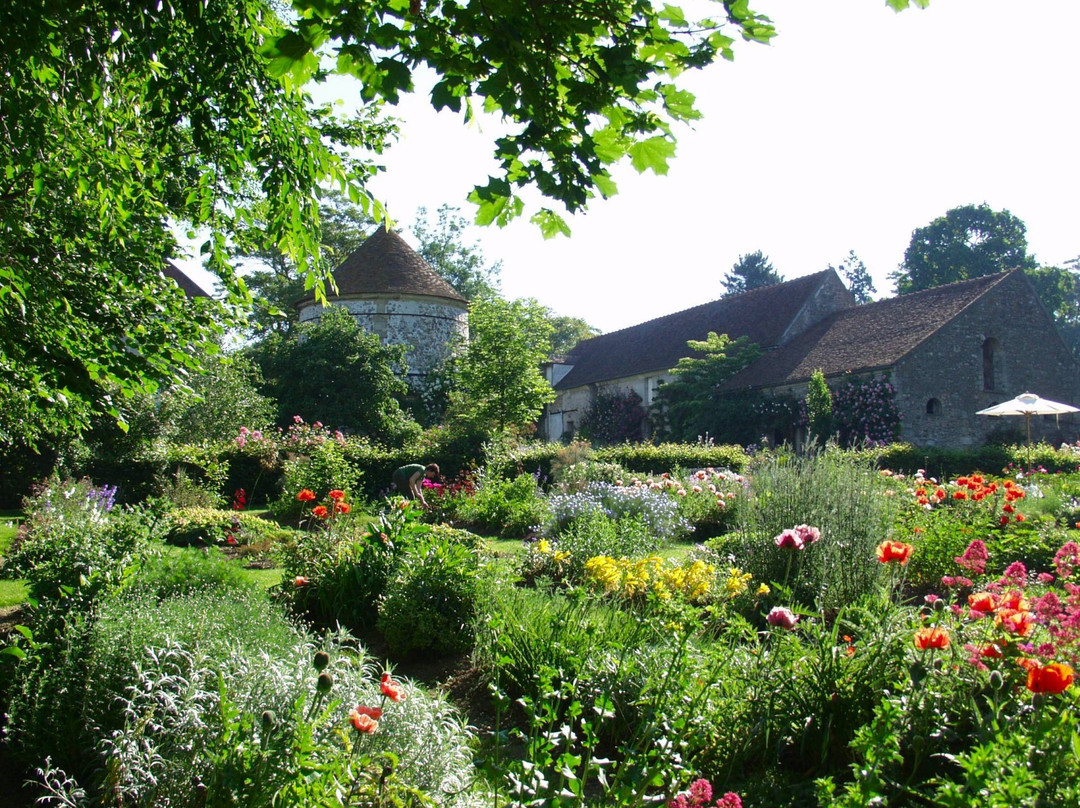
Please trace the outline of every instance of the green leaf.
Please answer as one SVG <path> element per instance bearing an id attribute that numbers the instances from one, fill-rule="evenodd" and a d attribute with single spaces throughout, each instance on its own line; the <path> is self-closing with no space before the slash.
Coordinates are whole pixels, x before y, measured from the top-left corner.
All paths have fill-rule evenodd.
<path id="1" fill-rule="evenodd" d="M 674 142 L 663 136 L 657 136 L 632 144 L 628 150 L 634 168 L 640 173 L 651 170 L 658 175 L 666 175 L 668 171 L 668 161 L 675 155 L 676 147 Z"/>
<path id="2" fill-rule="evenodd" d="M 561 234 L 568 237 L 572 234 L 568 225 L 562 217 L 553 211 L 545 208 L 536 213 L 530 220 L 533 223 L 538 225 L 544 238 L 549 239 Z"/>

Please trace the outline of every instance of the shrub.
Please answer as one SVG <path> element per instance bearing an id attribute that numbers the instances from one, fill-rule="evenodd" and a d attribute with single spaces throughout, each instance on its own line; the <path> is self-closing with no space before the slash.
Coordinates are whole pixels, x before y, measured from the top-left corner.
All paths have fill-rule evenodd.
<path id="1" fill-rule="evenodd" d="M 527 473 L 513 478 L 481 475 L 473 495 L 463 495 L 452 510 L 457 520 L 487 535 L 497 535 L 505 537 L 522 537 L 543 520 L 546 507 L 546 502 L 538 487 L 536 478 Z"/>
<path id="2" fill-rule="evenodd" d="M 63 771 L 82 779 L 94 804 L 118 808 L 123 805 L 331 805 L 335 794 L 366 805 L 385 798 L 399 804 L 436 798 L 448 805 L 468 805 L 472 774 L 468 731 L 446 701 L 389 679 L 393 700 L 381 694 L 377 671 L 364 651 L 344 634 L 317 641 L 290 623 L 263 598 L 232 591 L 200 592 L 159 603 L 125 595 L 106 601 L 87 643 L 89 650 L 78 665 L 60 666 L 44 677 L 28 677 L 14 702 L 13 737 L 23 753 L 52 754 L 47 776 L 56 796 L 72 800 L 77 785 Z M 348 711 L 356 705 L 380 706 L 377 734 L 365 735 L 349 726 Z M 22 700 L 34 685 L 47 684 L 67 684 L 67 689 L 42 692 L 35 712 Z M 61 730 L 78 739 L 78 755 L 60 760 L 56 752 L 70 747 L 51 734 Z"/>
<path id="3" fill-rule="evenodd" d="M 632 477 L 632 473 L 618 463 L 584 460 L 560 468 L 553 478 L 560 492 L 567 493 L 583 490 L 588 483 L 599 482 L 621 485 Z"/>
<path id="4" fill-rule="evenodd" d="M 89 598 L 119 581 L 124 571 L 145 548 L 154 531 L 154 517 L 144 509 L 114 509 L 112 498 L 116 489 L 108 486 L 96 487 L 88 480 L 63 482 L 53 477 L 24 502 L 27 517 L 9 552 L 4 569 L 5 576 L 20 576 L 28 580 L 30 597 L 37 599 L 52 599 L 79 590 Z"/>
<path id="5" fill-rule="evenodd" d="M 236 565 L 227 561 L 223 555 L 215 551 L 208 553 L 191 547 L 167 552 L 151 552 L 146 555 L 136 569 L 122 582 L 122 588 L 127 597 L 135 598 L 144 596 L 161 600 L 180 597 L 194 592 L 233 589 L 238 590 L 257 589 Z"/>
<path id="6" fill-rule="evenodd" d="M 448 540 L 443 533 L 422 537 L 406 547 L 379 601 L 377 627 L 383 635 L 392 653 L 400 657 L 410 657 L 422 653 L 438 655 L 464 653 L 472 647 L 472 623 L 476 612 L 480 570 L 476 555 L 466 547 Z"/>
<path id="7" fill-rule="evenodd" d="M 197 507 L 176 510 L 167 514 L 164 520 L 164 538 L 168 543 L 179 546 L 202 545 L 222 545 L 226 543 L 251 544 L 269 540 L 283 541 L 292 533 L 276 523 L 251 514 L 233 510 L 221 510 Z M 228 543 L 230 536 L 233 541 Z"/>
<path id="8" fill-rule="evenodd" d="M 383 592 L 401 551 L 409 544 L 430 532 L 430 527 L 419 522 L 418 508 L 411 502 L 402 498 L 386 500 L 384 510 L 373 524 L 348 516 L 317 522 L 282 548 L 283 581 L 276 591 L 277 596 L 290 603 L 294 610 L 322 623 L 364 628 L 373 626 L 376 620 L 378 598 Z"/>
<path id="9" fill-rule="evenodd" d="M 351 465 L 343 447 L 344 439 L 338 440 L 327 439 L 305 449 L 307 454 L 299 455 L 285 463 L 282 495 L 271 507 L 272 514 L 281 519 L 297 519 L 302 511 L 301 503 L 296 498 L 298 492 L 305 489 L 314 492 L 318 498 L 323 499 L 330 490 L 341 489 L 352 500 L 359 491 L 361 479 L 361 472 Z"/>
<path id="10" fill-rule="evenodd" d="M 566 525 L 555 539 L 542 538 L 529 543 L 522 565 L 522 572 L 529 580 L 544 577 L 557 581 L 577 582 L 582 581 L 587 560 L 598 556 L 611 556 L 617 558 L 639 557 L 654 551 L 660 542 L 649 528 L 643 516 L 636 514 L 617 519 L 600 510 L 592 509 L 584 512 Z"/>
<path id="11" fill-rule="evenodd" d="M 675 540 L 691 531 L 691 526 L 678 515 L 678 503 L 660 491 L 641 486 L 624 486 L 606 483 L 588 483 L 581 491 L 569 494 L 554 494 L 549 499 L 549 514 L 543 523 L 543 534 L 552 538 L 558 537 L 585 515 L 601 512 L 617 521 L 636 516 L 650 535 L 654 545 Z"/>
<path id="12" fill-rule="evenodd" d="M 877 545 L 889 536 L 895 517 L 895 496 L 886 496 L 887 483 L 873 467 L 844 454 L 824 453 L 800 457 L 775 456 L 767 459 L 751 473 L 750 495 L 741 508 L 737 533 L 714 540 L 719 551 L 732 554 L 755 579 L 789 585 L 797 602 L 830 610 L 855 601 L 877 584 L 881 571 L 874 552 Z M 804 523 L 820 529 L 820 540 L 802 550 L 783 550 L 774 541 L 784 530 Z"/>

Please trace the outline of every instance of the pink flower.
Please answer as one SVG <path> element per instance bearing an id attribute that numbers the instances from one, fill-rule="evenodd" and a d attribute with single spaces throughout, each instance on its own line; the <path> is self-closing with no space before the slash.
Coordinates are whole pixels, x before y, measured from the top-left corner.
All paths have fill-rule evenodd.
<path id="1" fill-rule="evenodd" d="M 774 538 L 774 542 L 778 548 L 800 550 L 804 549 L 804 543 L 802 537 L 793 529 L 786 529 Z"/>
<path id="2" fill-rule="evenodd" d="M 772 608 L 766 618 L 767 623 L 771 626 L 789 629 L 793 629 L 800 618 L 786 607 L 777 606 Z"/>
<path id="3" fill-rule="evenodd" d="M 1069 541 L 1061 547 L 1055 556 L 1053 562 L 1058 574 L 1062 578 L 1069 578 L 1077 568 L 1080 567 L 1080 545 L 1073 541 Z"/>
<path id="4" fill-rule="evenodd" d="M 709 802 L 712 798 L 712 787 L 708 780 L 700 778 L 689 785 L 689 797 L 698 804 L 703 804 Z"/>
<path id="5" fill-rule="evenodd" d="M 985 566 L 988 559 L 988 554 L 986 546 L 984 542 L 980 540 L 973 540 L 962 555 L 953 559 L 957 564 L 975 574 L 983 574 L 985 570 Z"/>
<path id="6" fill-rule="evenodd" d="M 815 543 L 820 539 L 820 529 L 804 524 L 795 526 L 794 530 L 799 536 L 805 546 Z"/>
<path id="7" fill-rule="evenodd" d="M 740 796 L 733 792 L 727 792 L 716 802 L 716 808 L 744 808 Z"/>

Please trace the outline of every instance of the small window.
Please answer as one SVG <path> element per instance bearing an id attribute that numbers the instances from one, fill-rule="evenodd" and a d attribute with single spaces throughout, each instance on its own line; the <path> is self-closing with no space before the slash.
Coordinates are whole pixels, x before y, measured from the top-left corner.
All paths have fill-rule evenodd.
<path id="1" fill-rule="evenodd" d="M 930 398 L 926 404 L 926 414 L 931 415 L 940 415 L 942 411 L 942 408 L 940 400 L 936 398 Z"/>

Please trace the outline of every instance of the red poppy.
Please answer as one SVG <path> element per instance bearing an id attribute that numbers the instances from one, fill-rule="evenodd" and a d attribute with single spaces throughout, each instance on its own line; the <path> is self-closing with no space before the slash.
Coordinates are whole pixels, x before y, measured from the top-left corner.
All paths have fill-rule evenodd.
<path id="1" fill-rule="evenodd" d="M 968 595 L 968 601 L 971 611 L 985 615 L 991 613 L 996 609 L 998 604 L 994 595 L 988 592 L 980 592 Z"/>
<path id="2" fill-rule="evenodd" d="M 883 542 L 877 546 L 876 550 L 878 560 L 882 563 L 889 563 L 895 561 L 903 565 L 908 562 L 914 549 L 912 545 L 891 540 Z"/>
<path id="3" fill-rule="evenodd" d="M 299 587 L 300 586 L 304 586 L 310 583 L 310 579 L 305 576 L 296 576 L 294 579 L 294 584 Z"/>
<path id="4" fill-rule="evenodd" d="M 334 512 L 342 514 L 347 514 L 351 511 L 351 506 L 347 503 L 341 502 L 334 502 Z"/>
<path id="5" fill-rule="evenodd" d="M 312 513 L 315 517 L 321 518 L 325 518 L 328 516 L 329 512 L 326 506 L 320 505 L 313 508 Z"/>
<path id="6" fill-rule="evenodd" d="M 405 700 L 405 694 L 399 683 L 394 682 L 389 673 L 384 673 L 382 677 L 380 686 L 382 694 L 388 697 L 395 702 L 399 702 Z"/>
<path id="7" fill-rule="evenodd" d="M 915 631 L 914 640 L 914 644 L 918 650 L 937 649 L 944 649 L 948 647 L 950 643 L 950 639 L 947 631 L 939 628 L 926 628 Z"/>
<path id="8" fill-rule="evenodd" d="M 953 498 L 957 500 L 967 500 L 967 492 L 962 490 L 958 490 L 953 493 Z"/>
<path id="9" fill-rule="evenodd" d="M 935 491 L 934 495 L 937 499 L 941 500 L 946 498 L 946 493 L 943 489 L 939 488 Z"/>
<path id="10" fill-rule="evenodd" d="M 329 491 L 328 496 L 331 500 L 338 501 L 344 499 L 345 495 L 344 491 L 339 489 L 336 489 Z"/>
<path id="11" fill-rule="evenodd" d="M 1004 609 L 999 611 L 997 621 L 1008 631 L 1019 636 L 1026 636 L 1030 630 L 1034 621 L 1032 612 L 1009 609 Z"/>
<path id="12" fill-rule="evenodd" d="M 360 711 L 361 708 L 354 708 L 349 711 L 348 716 L 354 727 L 358 731 L 365 734 L 372 734 L 378 730 L 378 721 L 366 713 Z"/>
<path id="13" fill-rule="evenodd" d="M 1036 665 L 1028 669 L 1027 688 L 1034 693 L 1043 693 L 1060 694 L 1074 682 L 1074 671 L 1070 666 L 1064 663 L 1053 662 L 1041 667 Z"/>
<path id="14" fill-rule="evenodd" d="M 306 502 L 314 500 L 315 496 L 314 492 L 308 489 L 302 489 L 297 495 L 297 500 L 302 502 Z"/>
<path id="15" fill-rule="evenodd" d="M 1015 507 L 1010 503 L 1006 503 L 1002 508 L 1003 512 L 1011 514 L 1015 511 Z"/>
<path id="16" fill-rule="evenodd" d="M 1017 513 L 1015 516 L 1015 520 L 1018 522 L 1022 522 L 1026 521 L 1026 517 L 1021 513 Z"/>
<path id="17" fill-rule="evenodd" d="M 361 715 L 365 715 L 375 720 L 381 720 L 383 715 L 383 709 L 376 707 L 372 707 L 361 705 L 353 709 L 350 713 L 355 712 Z"/>

